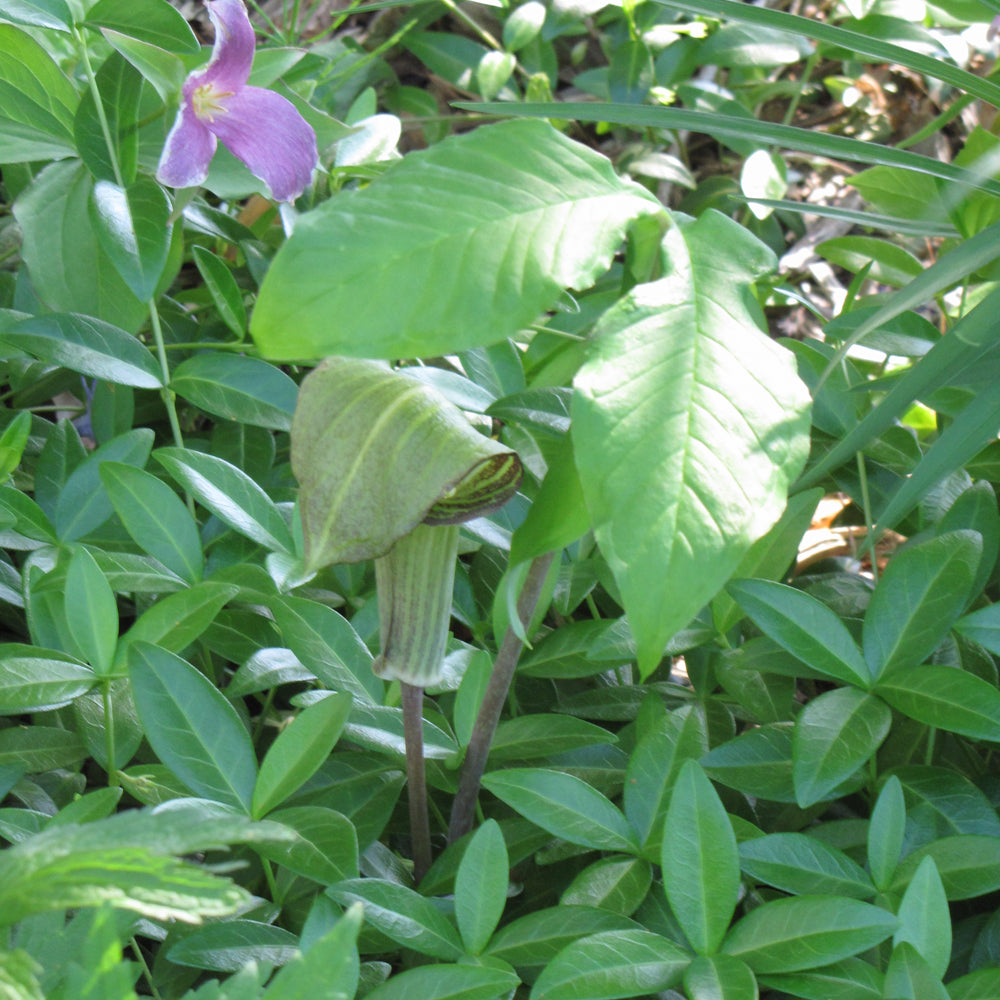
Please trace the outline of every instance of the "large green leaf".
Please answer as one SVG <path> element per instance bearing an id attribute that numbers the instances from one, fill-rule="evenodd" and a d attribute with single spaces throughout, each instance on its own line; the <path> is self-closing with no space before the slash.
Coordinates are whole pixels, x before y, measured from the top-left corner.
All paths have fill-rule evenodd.
<path id="1" fill-rule="evenodd" d="M 545 769 L 513 768 L 488 774 L 483 779 L 483 786 L 527 819 L 558 837 L 572 843 L 603 850 L 638 853 L 638 845 L 634 834 L 621 812 L 601 793 L 581 779 L 567 773 Z"/>
<path id="2" fill-rule="evenodd" d="M 877 693 L 895 709 L 923 723 L 974 738 L 1000 742 L 1000 694 L 995 685 L 962 670 L 949 667 L 919 666 L 893 674 L 878 684 Z"/>
<path id="3" fill-rule="evenodd" d="M 693 949 L 700 955 L 711 955 L 717 950 L 729 926 L 739 896 L 740 868 L 735 837 L 730 820 L 710 781 L 696 762 L 688 761 L 681 769 L 674 787 L 663 830 L 661 857 L 665 890 L 672 909 Z"/>
<path id="4" fill-rule="evenodd" d="M 754 909 L 734 926 L 723 945 L 723 952 L 742 958 L 756 973 L 792 972 L 829 964 L 863 952 L 892 935 L 898 926 L 898 918 L 885 910 L 861 901 L 830 896 L 809 895 L 772 900 Z"/>
<path id="5" fill-rule="evenodd" d="M 161 648 L 148 643 L 136 642 L 129 649 L 129 667 L 134 699 L 146 735 L 157 756 L 196 794 L 249 813 L 257 771 L 253 747 L 247 730 L 233 707 L 206 677 L 185 661 Z"/>
<path id="6" fill-rule="evenodd" d="M 766 580 L 738 580 L 728 585 L 727 590 L 762 631 L 786 650 L 819 673 L 833 680 L 865 688 L 870 685 L 870 675 L 860 651 L 844 624 L 830 608 L 810 595 L 789 586 Z"/>
<path id="7" fill-rule="evenodd" d="M 22 321 L 3 333 L 3 342 L 26 352 L 43 361 L 117 384 L 150 389 L 162 386 L 159 369 L 148 349 L 133 336 L 115 326 L 92 317 L 69 313 L 48 313 Z"/>
<path id="8" fill-rule="evenodd" d="M 72 541 L 85 536 L 102 524 L 114 513 L 112 502 L 102 483 L 101 468 L 106 462 L 143 466 L 148 459 L 155 435 L 152 429 L 143 427 L 129 431 L 102 445 L 74 468 L 58 493 L 53 518 L 55 527 L 61 541 Z"/>
<path id="9" fill-rule="evenodd" d="M 864 654 L 872 675 L 876 678 L 922 664 L 943 639 L 966 605 L 982 551 L 982 540 L 978 533 L 970 531 L 954 531 L 902 550 L 892 559 L 877 587 L 865 615 L 863 635 Z"/>
<path id="10" fill-rule="evenodd" d="M 260 845 L 256 848 L 263 856 L 290 871 L 324 885 L 328 885 L 358 876 L 358 844 L 355 829 L 349 820 L 339 812 L 316 805 L 306 805 L 281 809 L 270 814 L 270 818 L 296 834 L 296 839 L 290 842 Z"/>
<path id="11" fill-rule="evenodd" d="M 301 220 L 267 272 L 250 328 L 264 356 L 283 361 L 336 354 L 391 358 L 435 355 L 493 343 L 511 336 L 556 302 L 563 288 L 587 288 L 608 267 L 631 219 L 663 211 L 657 200 L 636 185 L 617 178 L 609 162 L 540 122 L 509 122 L 477 129 L 409 156 L 368 188 L 341 194 Z"/>
<path id="12" fill-rule="evenodd" d="M 0 49 L 5 55 L 0 70 L 0 160 L 7 163 L 65 157 L 74 154 L 73 117 L 80 99 L 72 85 L 43 47 L 27 33 L 12 25 L 0 23 Z"/>
<path id="13" fill-rule="evenodd" d="M 691 955 L 670 940 L 646 930 L 601 932 L 582 939 L 566 947 L 545 968 L 533 987 L 530 996 L 531 1000 L 616 1000 L 658 993 L 678 983 L 691 960 Z"/>
<path id="14" fill-rule="evenodd" d="M 330 889 L 329 894 L 338 901 L 345 904 L 359 902 L 364 904 L 366 922 L 399 944 L 423 954 L 446 960 L 455 960 L 463 954 L 462 942 L 455 928 L 432 901 L 404 886 L 379 878 L 363 878 L 343 881 Z"/>
<path id="15" fill-rule="evenodd" d="M 753 543 L 770 529 L 784 511 L 788 485 L 799 474 L 808 452 L 809 395 L 795 372 L 794 358 L 761 333 L 759 312 L 749 293 L 749 283 L 774 267 L 770 251 L 729 219 L 710 211 L 697 221 L 671 229 L 663 243 L 669 274 L 654 284 L 639 286 L 600 320 L 588 360 L 576 376 L 572 412 L 573 449 L 600 547 L 620 588 L 644 675 L 658 664 L 666 644 L 727 581 Z"/>
<path id="16" fill-rule="evenodd" d="M 888 734 L 892 720 L 892 713 L 887 704 L 879 698 L 853 688 L 841 688 L 826 692 L 808 703 L 796 720 L 793 743 L 794 768 L 793 773 L 797 803 L 804 808 L 826 798 L 840 785 L 848 779 L 873 755 Z"/>

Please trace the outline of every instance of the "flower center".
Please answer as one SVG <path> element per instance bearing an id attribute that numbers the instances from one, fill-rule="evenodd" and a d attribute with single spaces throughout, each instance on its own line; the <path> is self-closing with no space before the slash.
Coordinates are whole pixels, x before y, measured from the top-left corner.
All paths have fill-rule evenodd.
<path id="1" fill-rule="evenodd" d="M 213 83 L 205 83 L 195 89 L 191 97 L 193 109 L 197 118 L 211 122 L 217 114 L 224 114 L 227 110 L 224 103 L 225 98 L 233 96 L 233 91 L 220 91 Z"/>

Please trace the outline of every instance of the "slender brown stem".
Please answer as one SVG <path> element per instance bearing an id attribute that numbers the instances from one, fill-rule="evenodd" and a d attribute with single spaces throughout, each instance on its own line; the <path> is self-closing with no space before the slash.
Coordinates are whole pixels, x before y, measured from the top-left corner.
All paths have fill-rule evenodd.
<path id="1" fill-rule="evenodd" d="M 414 871 L 414 881 L 418 885 L 430 867 L 432 860 L 429 819 L 423 748 L 422 727 L 423 688 L 401 682 L 401 694 L 406 752 L 406 766 L 410 825 Z"/>
<path id="2" fill-rule="evenodd" d="M 472 829 L 479 790 L 491 744 L 516 668 L 524 643 L 509 626 L 495 660 L 492 673 L 467 748 L 451 813 L 448 836 L 449 842 L 454 842 Z M 536 558 L 531 564 L 517 604 L 517 613 L 526 631 L 529 626 L 536 608 L 555 553 L 548 553 Z"/>

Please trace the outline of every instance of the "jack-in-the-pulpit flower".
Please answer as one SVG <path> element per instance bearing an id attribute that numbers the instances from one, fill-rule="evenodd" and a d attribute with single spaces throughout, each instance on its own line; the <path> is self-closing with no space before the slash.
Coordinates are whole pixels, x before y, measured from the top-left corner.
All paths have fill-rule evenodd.
<path id="1" fill-rule="evenodd" d="M 292 202 L 307 186 L 319 158 L 314 130 L 287 99 L 267 89 L 247 85 L 255 50 L 255 37 L 243 0 L 205 0 L 216 34 L 211 59 L 204 69 L 191 73 L 183 85 L 181 108 L 166 141 L 156 175 L 161 183 L 178 188 L 195 186 L 204 182 L 219 140 L 267 186 L 275 200 Z"/>

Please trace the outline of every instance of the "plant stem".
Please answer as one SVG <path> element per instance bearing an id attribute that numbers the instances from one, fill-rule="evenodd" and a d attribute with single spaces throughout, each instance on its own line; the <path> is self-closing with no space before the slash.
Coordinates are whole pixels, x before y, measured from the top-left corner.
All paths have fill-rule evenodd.
<path id="1" fill-rule="evenodd" d="M 429 819 L 422 733 L 422 718 L 423 688 L 401 682 L 401 694 L 406 752 L 406 766 L 414 881 L 418 885 L 430 867 L 432 860 Z"/>
<path id="2" fill-rule="evenodd" d="M 491 744 L 513 677 L 524 644 L 509 625 L 491 674 L 466 752 L 451 815 L 448 836 L 449 842 L 454 842 L 472 829 L 480 786 Z M 555 553 L 548 553 L 536 558 L 530 566 L 517 606 L 517 613 L 526 631 L 535 611 Z"/>
<path id="3" fill-rule="evenodd" d="M 125 185 L 118 160 L 116 144 L 112 136 L 103 101 L 97 84 L 96 77 L 90 58 L 86 40 L 80 32 L 76 30 L 75 38 L 84 68 L 89 88 L 95 104 L 95 112 L 98 119 L 109 156 L 117 187 L 124 189 Z"/>

